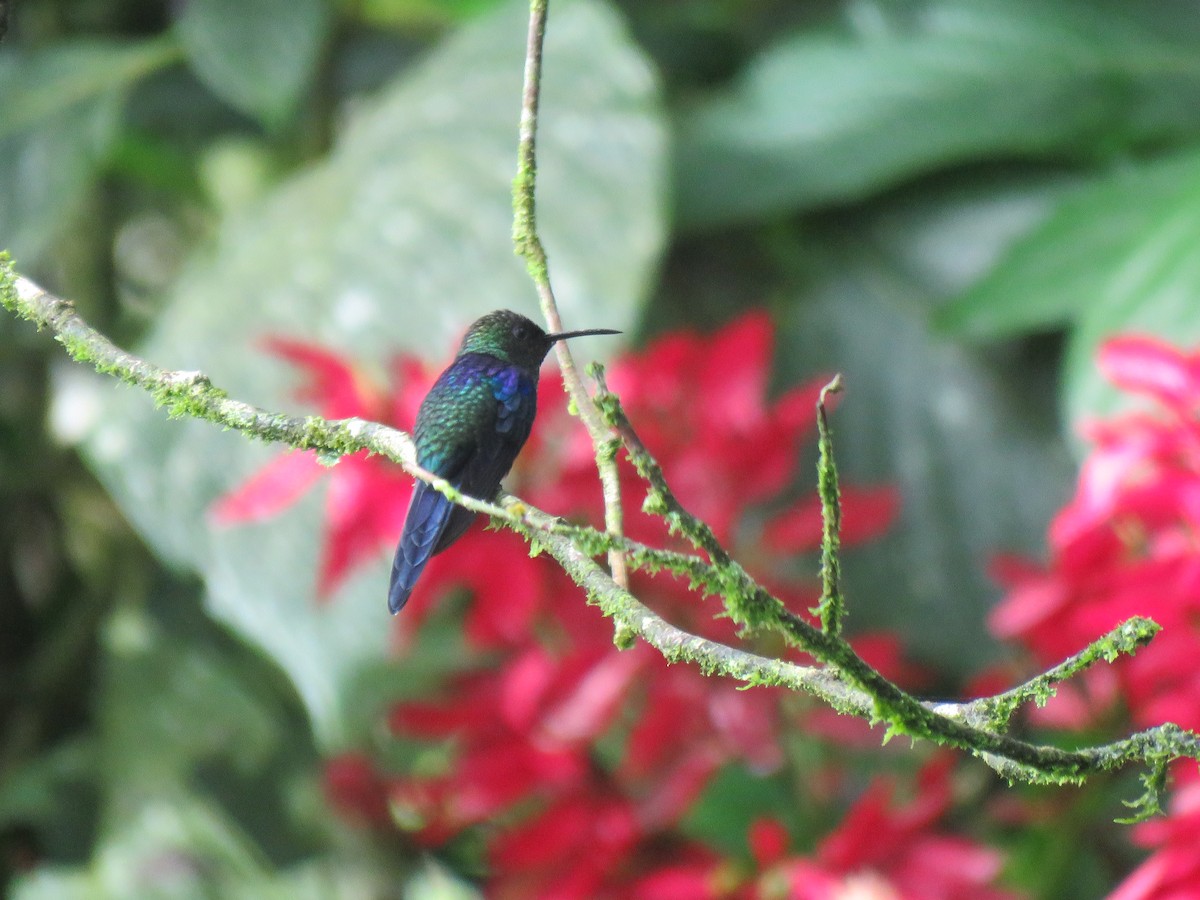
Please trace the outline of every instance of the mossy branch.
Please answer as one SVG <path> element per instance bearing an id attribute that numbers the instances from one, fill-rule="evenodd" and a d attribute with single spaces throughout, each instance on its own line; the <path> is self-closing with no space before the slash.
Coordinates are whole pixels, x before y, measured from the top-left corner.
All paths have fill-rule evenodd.
<path id="1" fill-rule="evenodd" d="M 1141 812 L 1154 809 L 1149 793 L 1163 783 L 1158 774 L 1168 761 L 1180 757 L 1200 758 L 1200 738 L 1173 725 L 1160 726 L 1109 744 L 1074 750 L 1023 742 L 1004 733 L 1013 710 L 1027 701 L 1042 702 L 1057 683 L 1104 659 L 1135 651 L 1152 637 L 1158 626 L 1136 618 L 1032 681 L 999 695 L 963 703 L 924 702 L 897 688 L 859 657 L 837 634 L 809 623 L 763 589 L 729 556 L 708 526 L 691 516 L 676 500 L 659 465 L 645 449 L 597 367 L 597 407 L 622 437 L 628 453 L 649 484 L 648 505 L 709 558 L 644 545 L 610 533 L 567 524 L 515 497 L 503 496 L 494 504 L 461 495 L 449 484 L 417 466 L 411 437 L 397 429 L 360 419 L 330 420 L 273 413 L 232 398 L 200 372 L 169 371 L 127 352 L 90 327 L 69 304 L 15 273 L 9 258 L 0 254 L 0 305 L 52 332 L 73 358 L 148 392 L 172 416 L 195 417 L 261 439 L 338 456 L 364 450 L 386 456 L 466 508 L 487 515 L 521 533 L 529 543 L 545 550 L 614 622 L 619 635 L 646 641 L 668 660 L 696 664 L 707 673 L 728 676 L 750 685 L 772 685 L 809 693 L 843 713 L 887 724 L 888 731 L 958 747 L 978 755 L 1008 780 L 1048 782 L 1079 781 L 1095 773 L 1139 762 L 1148 768 L 1147 792 L 1138 802 Z M 727 610 L 744 629 L 777 629 L 825 665 L 803 666 L 761 656 L 688 633 L 663 620 L 594 561 L 596 556 L 618 549 L 637 568 L 670 571 L 723 598 Z M 834 465 L 831 452 L 822 466 Z"/>
<path id="2" fill-rule="evenodd" d="M 1183 757 L 1200 759 L 1200 736 L 1168 723 L 1111 743 L 1071 750 L 1019 740 L 1006 734 L 1014 711 L 1028 702 L 1044 703 L 1058 684 L 1099 662 L 1132 653 L 1152 639 L 1159 626 L 1135 617 L 1042 675 L 1001 694 L 961 703 L 919 700 L 890 682 L 860 657 L 841 636 L 845 605 L 840 586 L 838 480 L 825 405 L 826 394 L 841 388 L 837 379 L 823 390 L 817 412 L 819 435 L 818 485 L 823 517 L 819 627 L 789 609 L 761 586 L 731 557 L 709 526 L 689 513 L 672 493 L 661 467 L 642 443 L 598 367 L 591 371 L 598 385 L 593 404 L 564 342 L 557 349 L 571 399 L 593 438 L 606 501 L 606 531 L 567 524 L 517 498 L 503 495 L 494 504 L 462 495 L 449 484 L 417 466 L 411 437 L 375 421 L 287 417 L 231 398 L 201 373 L 166 370 L 124 351 L 85 323 L 70 304 L 16 274 L 8 257 L 0 253 L 0 305 L 52 332 L 73 358 L 146 391 L 172 416 L 192 416 L 261 439 L 338 456 L 365 450 L 388 457 L 459 504 L 516 530 L 533 546 L 545 550 L 614 622 L 618 645 L 642 639 L 670 661 L 695 664 L 707 673 L 735 678 L 749 685 L 771 685 L 811 694 L 839 712 L 886 724 L 888 736 L 900 734 L 970 751 L 1010 781 L 1076 783 L 1094 774 L 1137 763 L 1146 767 L 1144 793 L 1132 803 L 1136 820 L 1159 811 L 1169 761 Z M 688 579 L 696 589 L 721 598 L 726 612 L 744 631 L 774 630 L 814 657 L 821 665 L 802 666 L 758 655 L 688 633 L 665 621 L 629 591 L 625 566 L 655 572 L 664 570 Z M 532 0 L 519 141 L 518 173 L 514 181 L 514 243 L 526 261 L 550 329 L 561 330 L 544 251 L 537 234 L 534 197 L 536 176 L 535 142 L 547 0 Z M 647 546 L 622 535 L 616 456 L 622 446 L 647 485 L 646 510 L 663 518 L 671 532 L 687 538 L 698 554 Z M 594 560 L 607 554 L 610 572 Z"/>
<path id="3" fill-rule="evenodd" d="M 1074 754 L 1028 745 L 1003 735 L 1016 708 L 1031 700 L 1043 704 L 1058 682 L 1080 672 L 1098 660 L 1132 652 L 1152 638 L 1158 626 L 1148 620 L 1134 618 L 1043 675 L 1004 694 L 963 705 L 922 703 L 890 683 L 840 638 L 845 610 L 841 591 L 840 556 L 841 504 L 826 408 L 827 395 L 841 390 L 840 376 L 822 390 L 817 407 L 819 441 L 818 488 L 822 511 L 821 596 L 815 611 L 821 624 L 820 630 L 789 610 L 755 582 L 722 546 L 709 526 L 687 512 L 670 490 L 660 466 L 642 444 L 617 399 L 607 388 L 599 365 L 589 371 L 599 387 L 593 402 L 609 431 L 584 410 L 586 393 L 566 347 L 560 344 L 560 357 L 569 391 L 592 436 L 604 487 L 609 537 L 620 537 L 619 485 L 616 473 L 614 431 L 649 490 L 642 508 L 663 518 L 672 534 L 681 534 L 709 559 L 640 547 L 629 551 L 635 567 L 665 568 L 688 577 L 693 587 L 721 597 L 727 614 L 747 632 L 770 627 L 823 662 L 841 684 L 850 684 L 873 699 L 870 719 L 887 721 L 891 733 L 924 737 L 972 750 L 1009 779 L 1062 781 L 1079 779 L 1087 772 L 1127 763 L 1142 739 L 1156 740 L 1195 757 L 1196 737 L 1169 725 L 1149 739 L 1146 732 L 1121 748 L 1116 744 Z M 514 244 L 524 258 L 552 328 L 560 329 L 545 254 L 536 230 L 535 201 L 536 164 L 535 141 L 539 104 L 542 54 L 549 0 L 531 0 L 520 129 L 518 173 L 514 181 Z M 1167 752 L 1142 758 L 1150 767 L 1146 793 L 1136 804 L 1143 810 L 1155 810 Z M 628 596 L 622 554 L 610 549 L 610 562 L 619 589 Z M 605 603 L 606 593 L 599 584 L 588 588 L 589 597 L 618 619 Z M 618 623 L 617 644 L 628 644 L 631 633 Z"/>
<path id="4" fill-rule="evenodd" d="M 840 636 L 844 611 L 840 583 L 840 546 L 841 512 L 838 473 L 833 457 L 832 439 L 827 416 L 827 396 L 842 391 L 841 378 L 839 374 L 821 390 L 817 406 L 818 442 L 818 489 L 822 513 L 821 575 L 822 593 L 815 612 L 820 618 L 823 630 L 832 637 Z"/>
<path id="5" fill-rule="evenodd" d="M 1043 699 L 1054 683 L 1079 672 L 1100 659 L 1131 652 L 1151 638 L 1157 626 L 1145 619 L 1131 620 L 1044 675 L 1003 695 L 966 704 L 923 702 L 897 687 L 866 662 L 839 636 L 842 605 L 837 579 L 837 529 L 841 516 L 831 438 L 824 417 L 825 394 L 841 386 L 838 378 L 822 393 L 817 414 L 823 443 L 818 472 L 823 514 L 822 572 L 826 596 L 837 595 L 836 614 L 824 619 L 820 629 L 786 608 L 730 557 L 708 525 L 688 512 L 672 492 L 661 468 L 640 439 L 617 399 L 606 387 L 603 370 L 595 365 L 591 373 L 600 386 L 595 400 L 606 420 L 620 435 L 632 463 L 648 485 L 645 511 L 661 516 L 672 533 L 680 534 L 712 560 L 706 571 L 692 571 L 692 577 L 706 593 L 722 598 L 726 614 L 746 631 L 774 630 L 839 674 L 839 678 L 873 699 L 869 721 L 886 723 L 889 734 L 928 739 L 975 753 L 1009 781 L 1074 782 L 1092 773 L 1149 758 L 1139 755 L 1143 743 L 1163 740 L 1159 748 L 1171 747 L 1166 755 L 1195 757 L 1200 748 L 1200 737 L 1169 724 L 1115 744 L 1075 751 L 1031 744 L 1004 735 L 1012 710 L 1030 700 Z"/>

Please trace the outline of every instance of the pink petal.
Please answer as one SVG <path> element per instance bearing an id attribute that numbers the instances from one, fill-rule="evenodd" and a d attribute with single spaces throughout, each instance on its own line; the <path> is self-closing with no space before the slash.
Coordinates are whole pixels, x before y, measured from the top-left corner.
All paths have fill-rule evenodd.
<path id="1" fill-rule="evenodd" d="M 213 523 L 224 526 L 249 522 L 259 522 L 278 514 L 293 504 L 328 471 L 319 464 L 313 451 L 291 451 L 273 459 L 236 488 L 218 498 L 208 510 Z"/>
<path id="2" fill-rule="evenodd" d="M 642 803 L 639 812 L 639 818 L 648 830 L 659 831 L 675 825 L 693 805 L 727 757 L 725 753 L 711 744 L 694 746 L 684 754 L 667 771 L 656 773 L 653 791 Z"/>
<path id="3" fill-rule="evenodd" d="M 324 791 L 330 805 L 345 817 L 369 826 L 382 826 L 390 823 L 391 818 L 388 807 L 386 783 L 376 771 L 370 757 L 364 754 L 351 752 L 334 757 L 326 762 L 324 773 Z"/>
<path id="4" fill-rule="evenodd" d="M 735 319 L 707 340 L 706 363 L 700 370 L 700 381 L 694 393 L 702 401 L 701 416 L 712 425 L 737 432 L 750 426 L 765 416 L 767 381 L 773 346 L 773 325 L 766 311 L 758 310 Z"/>
<path id="5" fill-rule="evenodd" d="M 867 541 L 886 531 L 893 522 L 899 509 L 900 497 L 898 489 L 891 486 L 871 488 L 844 485 L 840 491 L 842 510 L 842 523 L 841 536 L 843 544 L 850 545 Z M 764 529 L 763 540 L 768 548 L 778 553 L 795 553 L 819 550 L 823 524 L 819 499 L 813 497 L 775 516 Z"/>
<path id="6" fill-rule="evenodd" d="M 547 651 L 535 644 L 520 652 L 500 675 L 499 712 L 507 726 L 517 731 L 527 733 L 533 729 L 539 710 L 556 674 L 556 664 Z"/>
<path id="7" fill-rule="evenodd" d="M 332 352 L 318 345 L 280 337 L 267 337 L 262 344 L 271 353 L 306 371 L 310 378 L 308 385 L 296 392 L 297 399 L 318 404 L 324 416 L 330 418 L 344 418 L 356 416 L 372 419 L 379 419 L 382 405 L 378 393 L 359 377 L 350 364 Z"/>
<path id="8" fill-rule="evenodd" d="M 842 541 L 844 545 L 850 546 L 871 540 L 888 530 L 894 522 L 899 511 L 901 502 L 899 490 L 895 486 L 861 487 L 844 484 L 841 488 L 842 515 Z"/>
<path id="9" fill-rule="evenodd" d="M 684 390 L 688 390 L 687 377 L 695 362 L 703 355 L 704 349 L 698 336 L 690 332 L 673 332 L 659 338 L 638 353 L 627 353 L 618 358 L 609 371 L 608 382 L 611 388 L 620 395 L 628 412 L 640 408 L 680 410 Z M 642 431 L 645 425 L 640 421 L 635 421 L 635 427 Z"/>
<path id="10" fill-rule="evenodd" d="M 389 407 L 388 424 L 406 431 L 411 431 L 414 426 L 419 406 L 437 378 L 438 370 L 430 367 L 417 357 L 406 355 L 400 355 L 391 361 L 392 392 Z"/>
<path id="11" fill-rule="evenodd" d="M 721 738 L 728 752 L 741 757 L 751 769 L 759 773 L 768 773 L 778 770 L 783 763 L 783 753 L 779 745 L 780 727 L 778 708 L 780 693 L 778 689 L 759 687 L 749 691 L 735 690 L 732 685 L 719 682 L 715 685 L 707 685 L 709 718 L 713 729 Z"/>
<path id="12" fill-rule="evenodd" d="M 685 854 L 676 853 L 672 862 L 638 878 L 629 887 L 629 897 L 633 900 L 718 900 L 723 897 L 729 898 L 728 892 L 722 889 L 718 868 L 722 863 L 707 847 L 697 846 Z"/>
<path id="13" fill-rule="evenodd" d="M 650 660 L 642 648 L 638 647 L 626 652 L 609 651 L 597 662 L 581 673 L 568 694 L 559 698 L 554 707 L 548 710 L 543 719 L 541 732 L 558 743 L 574 743 L 596 738 L 613 722 L 630 690 L 632 681 Z"/>
<path id="14" fill-rule="evenodd" d="M 382 548 L 392 546 L 399 536 L 411 491 L 411 481 L 396 467 L 377 459 L 369 459 L 362 453 L 341 460 L 334 469 L 326 498 L 325 527 L 316 595 L 322 600 L 330 597 L 354 568 L 375 559 Z"/>
<path id="15" fill-rule="evenodd" d="M 467 639 L 474 646 L 482 648 L 517 647 L 527 644 L 532 621 L 547 596 L 547 570 L 553 567 L 547 560 L 531 558 L 522 538 L 510 532 L 491 532 L 484 530 L 483 522 L 476 522 L 457 543 L 432 559 L 416 589 L 410 606 L 417 620 L 449 590 L 462 587 L 468 590 L 472 596 L 465 627 Z"/>
<path id="16" fill-rule="evenodd" d="M 1200 394 L 1200 378 L 1192 361 L 1180 351 L 1163 340 L 1150 336 L 1136 335 L 1113 338 L 1103 344 L 1098 352 L 1098 364 L 1103 372 L 1115 385 L 1128 391 L 1148 394 L 1171 408 L 1186 409 L 1195 404 Z"/>
<path id="17" fill-rule="evenodd" d="M 1108 900 L 1158 900 L 1165 897 L 1177 897 L 1181 899 L 1187 895 L 1173 892 L 1174 870 L 1178 868 L 1176 861 L 1171 854 L 1164 852 L 1152 855 L 1136 869 L 1108 896 Z"/>
<path id="18" fill-rule="evenodd" d="M 547 792 L 561 791 L 577 784 L 586 776 L 587 764 L 581 753 L 543 752 L 526 742 L 511 737 L 507 740 L 491 741 L 472 748 L 460 758 L 455 780 L 455 804 L 460 816 L 467 821 L 484 821 L 517 802 Z"/>
<path id="19" fill-rule="evenodd" d="M 823 838 L 818 847 L 817 858 L 831 867 L 841 871 L 853 871 L 872 861 L 881 859 L 893 850 L 900 838 L 890 820 L 888 808 L 893 791 L 893 785 L 885 779 L 876 779 L 849 810 L 838 827 Z"/>

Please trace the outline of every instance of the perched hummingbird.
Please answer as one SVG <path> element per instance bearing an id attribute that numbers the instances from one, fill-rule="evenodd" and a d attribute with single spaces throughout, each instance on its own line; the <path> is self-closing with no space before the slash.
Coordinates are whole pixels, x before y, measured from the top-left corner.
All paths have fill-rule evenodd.
<path id="1" fill-rule="evenodd" d="M 536 399 L 540 365 L 555 342 L 576 336 L 619 334 L 615 330 L 597 329 L 548 334 L 526 317 L 503 309 L 483 316 L 471 325 L 452 364 L 442 372 L 419 407 L 414 433 L 418 465 L 452 483 L 461 493 L 483 500 L 492 500 L 530 433 L 536 412 Z M 417 481 L 393 563 L 388 600 L 392 615 L 402 609 L 429 558 L 453 544 L 470 525 L 476 514 L 453 503 L 423 481 Z"/>

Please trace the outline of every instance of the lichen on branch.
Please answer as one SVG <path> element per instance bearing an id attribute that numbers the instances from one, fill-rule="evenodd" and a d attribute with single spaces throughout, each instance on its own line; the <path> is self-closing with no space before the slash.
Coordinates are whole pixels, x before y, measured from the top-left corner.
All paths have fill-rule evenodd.
<path id="1" fill-rule="evenodd" d="M 748 685 L 772 685 L 810 694 L 842 713 L 885 725 L 888 737 L 897 734 L 971 751 L 1007 780 L 1063 784 L 1134 763 L 1146 767 L 1143 794 L 1133 802 L 1133 821 L 1158 811 L 1168 762 L 1181 756 L 1200 760 L 1200 736 L 1168 723 L 1113 742 L 1069 750 L 1022 740 L 1007 734 L 1014 713 L 1029 702 L 1043 704 L 1059 683 L 1098 663 L 1134 652 L 1152 639 L 1158 627 L 1147 619 L 1133 618 L 1039 676 L 1003 693 L 962 703 L 921 700 L 893 684 L 857 654 L 841 634 L 846 602 L 840 587 L 840 498 L 825 399 L 841 385 L 836 379 L 822 393 L 816 411 L 819 435 L 818 487 L 822 514 L 821 594 L 815 626 L 758 584 L 722 545 L 711 527 L 684 508 L 672 491 L 662 467 L 644 445 L 598 366 L 590 370 L 597 387 L 591 397 L 563 341 L 557 345 L 568 391 L 592 439 L 605 497 L 605 531 L 565 523 L 519 498 L 503 495 L 491 503 L 464 495 L 417 465 L 411 436 L 385 425 L 357 418 L 339 420 L 281 415 L 231 398 L 200 372 L 170 371 L 129 353 L 89 326 L 68 303 L 17 274 L 9 258 L 0 253 L 0 305 L 52 333 L 74 359 L 149 392 L 168 415 L 194 417 L 260 439 L 336 457 L 365 450 L 391 459 L 459 504 L 518 531 L 530 545 L 546 551 L 613 623 L 618 647 L 644 640 L 668 661 L 697 665 L 704 673 L 734 678 Z M 640 601 L 628 588 L 626 568 L 671 572 L 722 601 L 725 613 L 746 632 L 772 630 L 812 656 L 819 665 L 801 666 L 703 638 L 672 625 Z M 550 330 L 562 330 L 536 223 L 536 133 L 547 0 L 532 0 L 514 192 L 514 243 L 527 264 Z M 645 545 L 627 538 L 622 531 L 616 456 L 623 449 L 646 485 L 646 509 L 693 546 L 695 553 Z M 595 561 L 607 555 L 608 571 Z"/>
<path id="2" fill-rule="evenodd" d="M 842 713 L 885 724 L 890 732 L 958 747 L 976 754 L 1008 780 L 1067 782 L 1132 763 L 1143 763 L 1153 776 L 1170 758 L 1200 756 L 1198 736 L 1167 724 L 1114 743 L 1069 751 L 1019 740 L 1004 733 L 1014 710 L 1028 701 L 1043 702 L 1056 684 L 1094 664 L 1145 645 L 1157 630 L 1149 620 L 1132 620 L 1030 682 L 994 697 L 959 703 L 924 702 L 902 691 L 865 662 L 836 632 L 814 626 L 769 594 L 726 551 L 706 524 L 692 516 L 676 499 L 659 464 L 644 447 L 597 366 L 592 372 L 597 381 L 596 407 L 607 427 L 614 429 L 647 485 L 650 507 L 704 556 L 647 546 L 610 532 L 570 525 L 520 499 L 502 495 L 494 504 L 469 497 L 417 466 L 411 438 L 398 430 L 362 419 L 328 420 L 317 416 L 293 417 L 266 411 L 230 397 L 200 372 L 169 371 L 123 350 L 88 325 L 68 303 L 17 274 L 7 256 L 0 256 L 0 302 L 6 309 L 52 332 L 73 358 L 145 391 L 170 415 L 200 418 L 255 438 L 338 456 L 365 450 L 385 456 L 466 507 L 508 526 L 547 552 L 613 622 L 624 643 L 640 638 L 669 660 L 697 665 L 706 673 L 734 678 L 749 685 L 771 685 L 811 694 Z M 662 619 L 595 562 L 596 557 L 617 550 L 637 569 L 666 570 L 688 578 L 704 592 L 720 596 L 729 615 L 745 629 L 775 629 L 823 664 L 803 666 L 764 657 L 686 632 Z M 1156 808 L 1147 798 L 1162 779 L 1148 776 L 1139 810 Z M 841 515 L 835 494 L 830 494 L 827 515 Z M 822 469 L 834 466 L 831 444 Z M 836 483 L 836 475 L 822 471 L 823 483 Z"/>

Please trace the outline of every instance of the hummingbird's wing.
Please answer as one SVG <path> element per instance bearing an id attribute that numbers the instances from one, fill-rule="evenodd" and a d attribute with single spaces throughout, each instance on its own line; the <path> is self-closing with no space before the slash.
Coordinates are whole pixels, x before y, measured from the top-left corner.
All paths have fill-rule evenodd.
<path id="1" fill-rule="evenodd" d="M 437 541 L 447 526 L 455 505 L 424 482 L 418 482 L 411 499 L 403 533 L 393 560 L 388 597 L 389 609 L 392 614 L 399 612 L 407 602 L 414 586 L 429 559 L 433 555 Z"/>
<path id="2" fill-rule="evenodd" d="M 450 482 L 467 496 L 491 501 L 530 432 L 536 409 L 536 379 L 509 367 L 452 365 L 437 381 L 419 410 L 415 434 L 419 464 Z M 393 563 L 388 606 L 393 614 L 403 607 L 430 557 L 447 548 L 467 530 L 476 514 L 453 503 L 424 482 L 417 483 Z"/>
<path id="3" fill-rule="evenodd" d="M 492 419 L 476 433 L 475 445 L 469 449 L 459 474 L 452 479 L 463 493 L 479 499 L 492 500 L 498 491 L 501 481 L 511 468 L 517 455 L 529 436 L 536 411 L 536 382 L 516 370 L 508 369 L 499 375 L 493 373 L 488 381 L 491 400 Z M 451 545 L 463 534 L 474 520 L 477 514 L 456 505 L 432 552 L 437 554 Z"/>
<path id="4" fill-rule="evenodd" d="M 451 367 L 443 372 L 423 402 L 419 412 L 415 430 L 418 464 L 462 489 L 462 479 L 477 451 L 476 435 L 480 427 L 490 430 L 495 417 L 495 402 L 486 386 L 479 378 Z M 390 612 L 395 614 L 406 604 L 413 588 L 431 556 L 449 544 L 441 539 L 450 525 L 456 537 L 462 534 L 474 516 L 424 482 L 418 480 L 411 499 L 403 531 L 393 560 L 388 599 Z"/>

